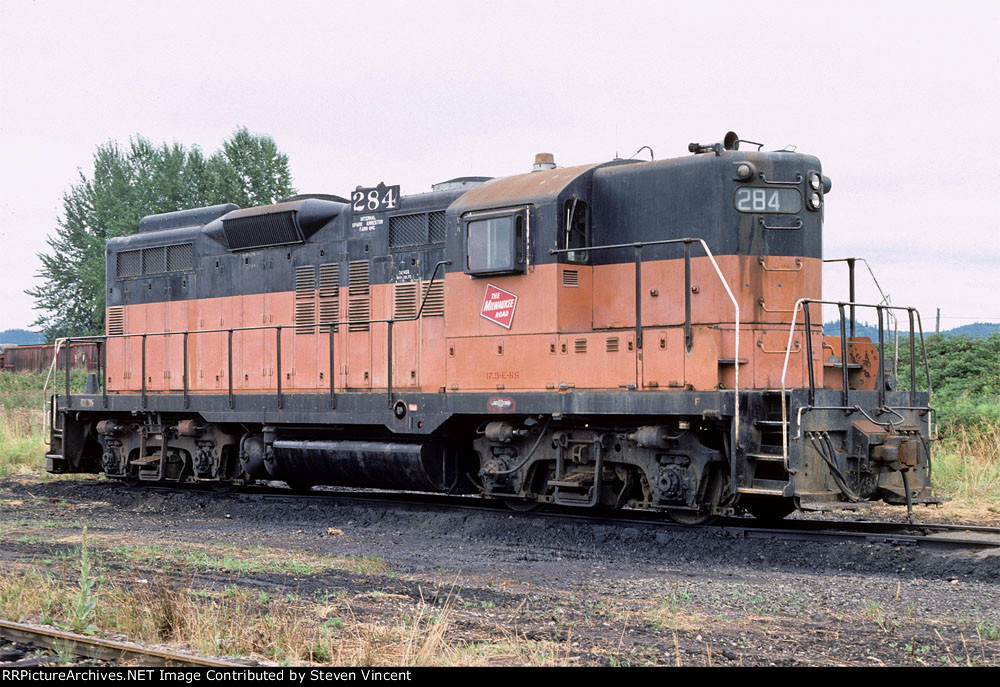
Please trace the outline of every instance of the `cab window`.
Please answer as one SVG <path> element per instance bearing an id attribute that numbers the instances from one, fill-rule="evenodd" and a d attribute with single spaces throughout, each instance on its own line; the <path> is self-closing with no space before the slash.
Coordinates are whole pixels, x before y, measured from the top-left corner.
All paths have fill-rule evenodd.
<path id="1" fill-rule="evenodd" d="M 524 220 L 523 213 L 508 213 L 493 215 L 479 215 L 470 217 L 465 220 L 466 254 L 466 272 L 475 275 L 485 275 L 524 272 Z"/>
<path id="2" fill-rule="evenodd" d="M 559 249 L 565 249 L 584 248 L 590 246 L 589 215 L 589 210 L 586 203 L 574 198 L 566 201 L 564 205 L 563 220 L 559 243 Z M 589 257 L 589 252 L 570 252 L 565 254 L 567 262 L 586 263 Z"/>

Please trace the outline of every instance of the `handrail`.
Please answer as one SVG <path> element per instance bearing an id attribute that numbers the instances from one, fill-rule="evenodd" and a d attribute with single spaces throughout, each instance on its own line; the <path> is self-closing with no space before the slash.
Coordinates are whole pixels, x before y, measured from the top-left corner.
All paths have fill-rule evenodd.
<path id="1" fill-rule="evenodd" d="M 918 311 L 912 307 L 825 300 L 808 298 L 801 298 L 796 301 L 787 341 L 781 379 L 782 417 L 782 454 L 784 466 L 788 470 L 788 423 L 786 402 L 786 374 L 799 310 L 803 309 L 806 341 L 805 347 L 810 381 L 808 405 L 799 408 L 796 422 L 800 424 L 802 412 L 811 409 L 863 411 L 859 406 L 849 406 L 849 390 L 847 386 L 847 350 L 841 350 L 843 370 L 843 405 L 818 407 L 813 405 L 815 398 L 812 357 L 812 334 L 808 307 L 802 308 L 811 304 L 838 305 L 841 319 L 841 337 L 842 345 L 846 344 L 846 334 L 844 330 L 844 306 L 864 307 L 877 309 L 879 325 L 878 398 L 879 409 L 886 408 L 885 401 L 883 311 L 899 310 L 908 311 L 911 325 L 910 338 L 910 408 L 924 410 L 916 407 L 916 376 L 914 314 L 923 343 L 922 320 Z M 931 384 L 926 349 L 922 342 L 922 353 L 927 391 L 931 395 Z M 927 410 L 933 410 L 928 403 Z"/>
<path id="2" fill-rule="evenodd" d="M 645 246 L 677 244 L 681 243 L 685 244 L 685 334 L 686 346 L 689 351 L 692 344 L 691 323 L 690 253 L 689 246 L 693 243 L 699 243 L 703 248 L 734 307 L 735 319 L 734 358 L 734 396 L 733 451 L 738 446 L 739 434 L 739 367 L 740 311 L 738 302 L 723 275 L 713 254 L 703 238 L 683 238 L 607 245 L 568 249 L 549 249 L 550 255 L 630 248 L 635 250 L 636 310 L 636 342 L 638 350 L 642 348 L 641 297 L 641 250 Z M 735 470 L 736 460 L 730 462 Z"/>
<path id="3" fill-rule="evenodd" d="M 868 271 L 877 290 L 882 298 L 882 302 L 887 306 L 891 305 L 889 295 L 884 292 L 876 277 L 870 264 L 865 258 L 853 257 L 846 258 L 823 259 L 823 263 L 846 262 L 848 266 L 849 288 L 849 302 L 855 301 L 855 262 L 863 262 Z M 898 374 L 898 338 L 899 322 L 895 315 L 890 311 L 886 314 L 893 320 L 894 360 L 894 374 Z M 854 338 L 856 321 L 855 309 L 852 305 L 850 323 L 850 336 Z"/>
<path id="4" fill-rule="evenodd" d="M 435 266 L 416 314 L 412 316 L 396 318 L 320 322 L 307 325 L 263 325 L 225 328 L 96 335 L 60 338 L 55 341 L 55 350 L 49 374 L 58 369 L 58 355 L 60 347 L 64 345 L 69 350 L 68 341 L 96 341 L 106 348 L 107 341 L 114 339 L 128 339 L 140 337 L 142 341 L 142 407 L 147 408 L 147 396 L 145 368 L 146 362 L 146 337 L 184 336 L 184 352 L 183 391 L 186 409 L 190 393 L 188 379 L 188 337 L 192 334 L 204 334 L 227 333 L 228 392 L 230 409 L 234 407 L 235 398 L 232 379 L 232 337 L 234 332 L 277 330 L 277 366 L 278 370 L 277 393 L 279 408 L 283 405 L 281 381 L 281 329 L 310 327 L 314 329 L 328 327 L 330 332 L 331 346 L 330 394 L 331 398 L 331 408 L 335 408 L 335 375 L 332 365 L 334 359 L 332 345 L 334 329 L 342 326 L 363 324 L 368 325 L 385 323 L 388 327 L 387 363 L 388 367 L 387 387 L 390 408 L 393 400 L 392 375 L 392 328 L 395 323 L 416 321 L 421 318 L 439 271 L 443 266 L 450 265 L 452 261 L 438 261 Z M 67 362 L 66 395 L 69 404 L 69 362 Z M 104 377 L 103 382 L 106 394 L 107 364 L 103 368 Z"/>

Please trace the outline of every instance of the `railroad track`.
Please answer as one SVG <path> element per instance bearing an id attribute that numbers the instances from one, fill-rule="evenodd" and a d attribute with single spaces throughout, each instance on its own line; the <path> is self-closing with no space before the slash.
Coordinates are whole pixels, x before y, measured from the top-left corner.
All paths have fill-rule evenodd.
<path id="1" fill-rule="evenodd" d="M 256 665 L 252 662 L 241 662 L 197 656 L 160 649 L 152 649 L 131 643 L 85 636 L 52 628 L 0 620 L 0 637 L 6 640 L 48 650 L 61 655 L 67 654 L 86 659 L 113 662 L 129 662 L 144 666 L 165 667 L 244 667 Z M 37 665 L 45 661 L 21 661 L 6 665 L 8 667 Z"/>
<path id="2" fill-rule="evenodd" d="M 229 493 L 211 493 L 215 497 L 246 501 L 309 502 L 327 503 L 345 501 L 452 510 L 492 511 L 519 518 L 544 518 L 552 521 L 583 522 L 595 525 L 636 526 L 666 531 L 689 532 L 694 528 L 719 532 L 735 538 L 833 542 L 842 541 L 957 549 L 1000 549 L 1000 527 L 937 523 L 895 523 L 874 521 L 786 519 L 777 524 L 762 523 L 750 517 L 721 518 L 710 524 L 693 526 L 674 523 L 661 514 L 630 510 L 618 511 L 614 514 L 582 512 L 558 507 L 528 514 L 509 510 L 502 503 L 473 496 L 453 496 L 412 492 L 386 492 L 374 490 L 347 491 L 331 489 L 306 493 L 292 493 L 283 488 L 256 486 Z M 153 491 L 172 493 L 195 491 L 206 494 L 211 491 L 192 484 L 179 487 L 145 487 Z"/>

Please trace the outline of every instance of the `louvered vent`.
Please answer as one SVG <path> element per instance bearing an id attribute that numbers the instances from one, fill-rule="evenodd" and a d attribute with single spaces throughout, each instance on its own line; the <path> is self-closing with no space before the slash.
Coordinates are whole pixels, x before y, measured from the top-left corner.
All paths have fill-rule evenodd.
<path id="1" fill-rule="evenodd" d="M 563 272 L 563 277 L 562 282 L 564 287 L 579 287 L 579 274 L 578 270 L 565 269 Z"/>
<path id="2" fill-rule="evenodd" d="M 348 310 L 349 332 L 369 331 L 370 311 L 370 261 L 351 261 L 349 265 L 349 297 Z"/>
<path id="3" fill-rule="evenodd" d="M 608 337 L 606 340 L 606 352 L 617 352 L 619 349 L 619 337 Z"/>
<path id="4" fill-rule="evenodd" d="M 326 264 L 320 266 L 319 307 L 319 314 L 320 322 L 339 322 L 339 264 Z M 334 324 L 334 331 L 338 331 L 339 327 Z M 329 326 L 322 330 L 328 332 Z"/>
<path id="5" fill-rule="evenodd" d="M 411 319 L 416 317 L 419 305 L 417 298 L 419 284 L 416 282 L 406 282 L 394 284 L 394 302 L 393 315 L 394 319 Z"/>
<path id="6" fill-rule="evenodd" d="M 428 216 L 429 230 L 429 243 L 443 243 L 445 240 L 445 211 L 430 212 Z"/>
<path id="7" fill-rule="evenodd" d="M 438 316 L 444 316 L 445 309 L 444 296 L 444 281 L 424 282 L 422 288 L 421 297 L 424 304 L 421 317 Z"/>
<path id="8" fill-rule="evenodd" d="M 107 334 L 112 336 L 124 334 L 124 306 L 116 306 L 108 308 L 107 317 Z"/>
<path id="9" fill-rule="evenodd" d="M 141 274 L 141 250 L 130 250 L 117 253 L 117 276 L 120 278 L 128 276 L 136 276 Z"/>
<path id="10" fill-rule="evenodd" d="M 574 340 L 574 349 L 575 353 L 585 353 L 587 350 L 587 340 L 583 338 L 579 338 Z"/>
<path id="11" fill-rule="evenodd" d="M 295 210 L 267 214 L 223 219 L 223 227 L 229 249 L 236 250 L 303 242 L 303 236 L 296 217 Z"/>
<path id="12" fill-rule="evenodd" d="M 315 316 L 316 305 L 315 292 L 315 266 L 304 266 L 296 268 L 295 275 L 295 316 L 296 334 L 313 334 L 315 329 L 312 325 L 316 323 Z"/>

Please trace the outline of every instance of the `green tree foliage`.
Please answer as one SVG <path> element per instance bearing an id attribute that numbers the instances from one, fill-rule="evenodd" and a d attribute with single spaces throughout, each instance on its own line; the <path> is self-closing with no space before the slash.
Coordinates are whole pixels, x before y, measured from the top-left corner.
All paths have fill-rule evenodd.
<path id="1" fill-rule="evenodd" d="M 273 203 L 296 192 L 292 185 L 287 156 L 279 151 L 271 137 L 253 134 L 241 127 L 208 159 L 197 146 L 188 149 L 179 143 L 157 145 L 138 135 L 125 148 L 113 141 L 100 146 L 95 154 L 93 174 L 89 177 L 81 170 L 78 181 L 63 197 L 63 214 L 54 235 L 47 240 L 51 251 L 40 255 L 42 284 L 27 291 L 40 314 L 34 325 L 40 326 L 49 342 L 58 336 L 103 334 L 104 330 L 105 302 L 105 246 L 107 239 L 137 232 L 142 216 L 229 202 L 248 207 Z"/>
<path id="2" fill-rule="evenodd" d="M 932 404 L 939 409 L 942 429 L 946 433 L 952 426 L 962 425 L 970 429 L 982 424 L 1000 421 L 1000 332 L 984 337 L 929 335 L 925 339 L 928 364 L 933 392 Z M 908 388 L 909 358 L 908 338 L 901 337 L 899 349 L 900 388 Z M 918 389 L 924 387 L 924 373 L 918 339 L 916 348 Z"/>

